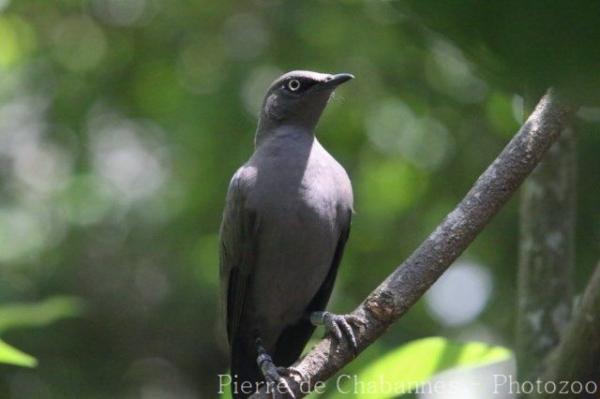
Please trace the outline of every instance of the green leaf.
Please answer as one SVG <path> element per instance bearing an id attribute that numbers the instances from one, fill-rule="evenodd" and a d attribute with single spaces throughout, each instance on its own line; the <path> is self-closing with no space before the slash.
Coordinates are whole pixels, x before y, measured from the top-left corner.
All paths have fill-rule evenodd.
<path id="1" fill-rule="evenodd" d="M 355 376 L 344 376 L 345 381 L 341 380 L 345 385 L 340 384 L 340 391 L 331 397 L 348 397 L 348 392 L 353 392 L 355 398 L 375 398 L 380 399 L 393 398 L 412 391 L 436 374 L 447 369 L 479 366 L 511 358 L 511 351 L 503 347 L 493 346 L 478 342 L 460 343 L 452 342 L 440 337 L 431 337 L 413 341 L 399 347 L 388 354 L 376 360 L 364 368 Z"/>
<path id="2" fill-rule="evenodd" d="M 79 316 L 83 311 L 84 306 L 82 301 L 76 297 L 60 296 L 56 296 L 37 303 L 13 303 L 0 306 L 0 333 L 13 328 L 28 327 L 38 327 L 47 325 L 64 318 Z"/>
<path id="3" fill-rule="evenodd" d="M 37 364 L 37 360 L 33 357 L 15 348 L 0 340 L 0 363 L 4 363 L 18 366 L 27 367 L 35 367 Z"/>

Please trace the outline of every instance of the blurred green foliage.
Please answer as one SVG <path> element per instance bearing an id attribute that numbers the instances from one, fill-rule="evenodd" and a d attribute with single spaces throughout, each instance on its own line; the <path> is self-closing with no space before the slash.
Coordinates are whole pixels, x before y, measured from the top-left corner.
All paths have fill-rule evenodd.
<path id="1" fill-rule="evenodd" d="M 348 392 L 356 391 L 355 398 L 372 398 L 385 399 L 397 397 L 413 391 L 420 386 L 421 393 L 432 389 L 425 385 L 430 378 L 443 371 L 449 369 L 480 366 L 509 359 L 512 355 L 510 351 L 502 347 L 494 347 L 477 342 L 463 343 L 452 342 L 442 337 L 430 337 L 409 342 L 390 351 L 354 375 L 341 378 L 340 388 L 336 393 L 333 389 L 331 398 L 341 398 L 348 397 Z"/>
<path id="2" fill-rule="evenodd" d="M 577 255 L 579 289 L 598 255 L 600 217 L 598 195 L 600 109 L 596 108 L 596 63 L 599 28 L 590 2 L 555 2 L 543 9 L 514 2 L 306 1 L 254 0 L 249 2 L 160 0 L 0 0 L 0 301 L 5 304 L 42 299 L 52 295 L 74 295 L 86 301 L 86 317 L 64 320 L 42 328 L 8 331 L 1 338 L 36 356 L 40 363 L 34 370 L 0 366 L 0 398 L 183 398 L 214 397 L 218 374 L 227 370 L 223 333 L 217 320 L 217 232 L 229 176 L 251 155 L 256 113 L 267 85 L 280 73 L 293 68 L 355 73 L 357 79 L 339 90 L 318 127 L 319 139 L 350 172 L 356 195 L 353 229 L 330 308 L 335 311 L 349 311 L 413 250 L 459 200 L 520 125 L 532 92 L 553 81 L 582 94 L 584 108 L 578 113 L 579 153 Z M 404 319 L 346 370 L 353 373 L 404 342 L 431 335 L 511 346 L 513 333 L 518 211 L 514 200 L 487 228 L 453 269 L 457 273 L 440 283 Z M 566 17 L 551 35 L 552 21 Z"/>
<path id="3" fill-rule="evenodd" d="M 64 318 L 79 316 L 83 313 L 84 307 L 82 301 L 77 298 L 60 296 L 55 296 L 38 303 L 13 303 L 0 305 L 0 334 L 4 333 L 8 330 L 26 327 L 42 327 Z M 37 365 L 37 360 L 31 356 L 22 352 L 15 348 L 0 340 L 0 363 L 3 363 L 27 367 L 33 367 Z"/>
<path id="4" fill-rule="evenodd" d="M 13 303 L 0 305 L 0 334 L 12 329 L 17 329 L 25 327 L 42 327 L 61 319 L 78 316 L 83 313 L 83 304 L 81 300 L 71 297 L 58 296 L 50 298 L 38 303 Z M 33 357 L 14 348 L 0 339 L 0 363 L 12 364 L 16 366 L 33 367 L 37 366 L 37 360 Z"/>
<path id="5" fill-rule="evenodd" d="M 600 86 L 600 76 L 597 72 L 600 61 L 600 49 L 596 44 L 600 39 L 598 24 L 600 16 L 600 4 L 592 0 L 582 0 L 571 6 L 557 0 L 543 2 L 512 0 L 493 2 L 482 2 L 475 0 L 449 0 L 441 4 L 433 1 L 407 0 L 396 3 L 401 9 L 427 27 L 443 34 L 459 45 L 466 54 L 480 65 L 480 69 L 490 78 L 508 88 L 538 93 L 550 86 L 557 86 L 563 92 L 571 95 L 577 100 L 597 103 Z"/>
<path id="6" fill-rule="evenodd" d="M 26 367 L 33 367 L 37 364 L 37 360 L 33 357 L 15 348 L 0 340 L 0 363 L 2 363 L 19 366 Z"/>
<path id="7" fill-rule="evenodd" d="M 0 334 L 8 330 L 26 327 L 43 327 L 61 319 L 82 315 L 84 307 L 80 299 L 69 297 L 51 297 L 41 302 L 32 304 L 28 303 L 13 303 L 0 305 Z"/>

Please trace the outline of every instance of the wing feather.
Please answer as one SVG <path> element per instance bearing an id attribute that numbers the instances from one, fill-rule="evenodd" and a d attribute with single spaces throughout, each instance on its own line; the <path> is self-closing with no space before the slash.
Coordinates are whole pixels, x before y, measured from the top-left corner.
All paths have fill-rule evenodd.
<path id="1" fill-rule="evenodd" d="M 229 186 L 220 232 L 220 269 L 221 291 L 221 311 L 226 324 L 227 335 L 230 346 L 236 334 L 246 301 L 246 293 L 249 280 L 255 265 L 255 248 L 257 221 L 255 212 L 247 208 L 246 201 L 248 186 L 246 167 L 241 167 L 233 177 Z"/>

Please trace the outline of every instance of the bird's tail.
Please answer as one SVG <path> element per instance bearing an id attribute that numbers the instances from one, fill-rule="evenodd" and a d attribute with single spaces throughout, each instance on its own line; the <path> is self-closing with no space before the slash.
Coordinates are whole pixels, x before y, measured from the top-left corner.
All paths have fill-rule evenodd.
<path id="1" fill-rule="evenodd" d="M 256 390 L 260 382 L 264 381 L 262 374 L 256 362 L 256 351 L 247 346 L 242 343 L 233 343 L 231 353 L 231 370 L 232 382 L 231 389 L 233 399 L 245 399 L 252 395 Z M 248 382 L 250 382 L 252 387 L 250 388 Z"/>

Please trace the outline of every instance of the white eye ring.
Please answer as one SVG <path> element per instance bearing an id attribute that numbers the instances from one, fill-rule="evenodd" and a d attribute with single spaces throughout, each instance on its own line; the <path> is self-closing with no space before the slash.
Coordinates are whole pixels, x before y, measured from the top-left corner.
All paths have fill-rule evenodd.
<path id="1" fill-rule="evenodd" d="M 298 91 L 301 86 L 301 85 L 300 81 L 296 79 L 293 79 L 289 81 L 287 85 L 290 91 Z"/>

